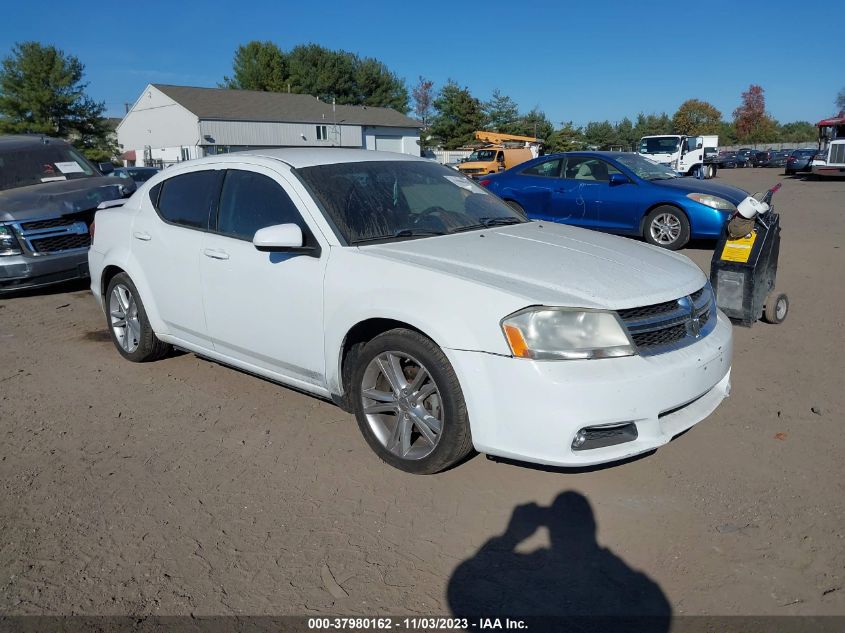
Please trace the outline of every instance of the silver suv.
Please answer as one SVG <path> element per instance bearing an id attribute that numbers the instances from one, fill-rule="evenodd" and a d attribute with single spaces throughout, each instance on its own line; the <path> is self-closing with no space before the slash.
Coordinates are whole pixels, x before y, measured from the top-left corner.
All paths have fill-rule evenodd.
<path id="1" fill-rule="evenodd" d="M 87 252 L 91 241 L 90 232 L 96 208 L 102 202 L 129 196 L 137 189 L 132 181 L 106 177 L 69 144 L 61 140 L 38 136 L 22 135 L 18 136 L 0 136 L 0 295 L 17 290 L 88 277 Z"/>

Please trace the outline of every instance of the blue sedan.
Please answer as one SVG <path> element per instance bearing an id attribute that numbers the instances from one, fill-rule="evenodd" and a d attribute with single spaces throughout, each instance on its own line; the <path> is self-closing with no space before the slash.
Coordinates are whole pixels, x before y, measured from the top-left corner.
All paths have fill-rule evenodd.
<path id="1" fill-rule="evenodd" d="M 532 219 L 564 223 L 607 232 L 643 237 L 650 243 L 673 250 L 680 248 L 691 239 L 714 239 L 720 236 L 724 224 L 739 203 L 750 194 L 738 188 L 689 177 L 679 177 L 672 170 L 633 153 L 607 152 L 571 152 L 544 156 L 521 164 L 506 171 L 481 177 L 481 184 Z"/>

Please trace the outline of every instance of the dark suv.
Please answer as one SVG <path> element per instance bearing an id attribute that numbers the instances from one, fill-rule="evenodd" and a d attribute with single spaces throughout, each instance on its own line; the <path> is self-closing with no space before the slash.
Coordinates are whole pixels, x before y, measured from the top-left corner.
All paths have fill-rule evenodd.
<path id="1" fill-rule="evenodd" d="M 40 286 L 88 276 L 87 253 L 90 242 L 90 229 L 97 206 L 102 202 L 128 196 L 136 190 L 135 183 L 104 176 L 70 144 L 58 139 L 25 135 L 21 136 L 0 136 L 0 295 L 10 291 Z"/>

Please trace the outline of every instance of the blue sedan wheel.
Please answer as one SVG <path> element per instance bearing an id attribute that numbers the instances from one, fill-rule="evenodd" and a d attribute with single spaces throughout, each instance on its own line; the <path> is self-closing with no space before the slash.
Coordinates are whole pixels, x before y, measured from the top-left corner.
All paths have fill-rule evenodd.
<path id="1" fill-rule="evenodd" d="M 644 237 L 647 242 L 671 250 L 676 250 L 682 247 L 690 240 L 690 226 L 686 215 L 679 209 L 672 206 L 665 205 L 656 208 L 648 215 L 644 223 Z"/>

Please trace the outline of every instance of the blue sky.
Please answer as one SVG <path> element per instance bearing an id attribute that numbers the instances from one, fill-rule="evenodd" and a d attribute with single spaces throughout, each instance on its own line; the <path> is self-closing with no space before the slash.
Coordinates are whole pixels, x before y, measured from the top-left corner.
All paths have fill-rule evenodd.
<path id="1" fill-rule="evenodd" d="M 14 42 L 32 39 L 55 45 L 79 57 L 86 67 L 90 96 L 105 102 L 110 116 L 121 116 L 124 102 L 133 102 L 148 82 L 214 87 L 230 69 L 235 47 L 252 39 L 272 40 L 284 49 L 310 42 L 379 58 L 411 86 L 421 74 L 440 86 L 451 77 L 484 101 L 497 88 L 515 99 L 524 111 L 538 105 L 557 126 L 562 121 L 616 120 L 641 112 L 673 112 L 688 97 L 709 100 L 728 118 L 751 82 L 764 86 L 769 112 L 782 122 L 819 119 L 832 113 L 834 96 L 845 84 L 841 37 L 825 31 L 830 4 L 776 0 L 765 2 L 730 1 L 687 2 L 605 0 L 600 2 L 531 2 L 359 2 L 326 0 L 318 2 L 250 0 L 242 3 L 145 0 L 127 3 L 17 3 L 0 24 L 0 55 L 6 55 Z"/>

